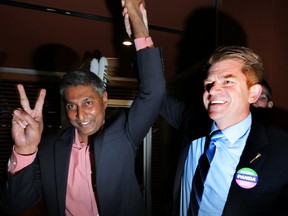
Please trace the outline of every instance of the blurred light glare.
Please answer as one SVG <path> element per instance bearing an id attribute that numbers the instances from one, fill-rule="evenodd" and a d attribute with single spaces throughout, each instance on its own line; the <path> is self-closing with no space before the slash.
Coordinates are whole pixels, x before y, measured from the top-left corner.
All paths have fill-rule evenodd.
<path id="1" fill-rule="evenodd" d="M 126 46 L 131 46 L 132 44 L 132 42 L 128 40 L 125 41 L 124 40 L 122 44 Z"/>

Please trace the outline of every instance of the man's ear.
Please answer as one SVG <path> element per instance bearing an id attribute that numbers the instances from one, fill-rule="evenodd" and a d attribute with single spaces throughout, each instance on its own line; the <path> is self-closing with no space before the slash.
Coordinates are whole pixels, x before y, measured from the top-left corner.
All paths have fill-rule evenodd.
<path id="1" fill-rule="evenodd" d="M 248 101 L 251 104 L 256 102 L 260 96 L 262 91 L 262 86 L 259 84 L 254 84 L 254 85 L 250 87 L 249 92 L 250 90 L 250 95 Z"/>
<path id="2" fill-rule="evenodd" d="M 273 105 L 273 101 L 269 101 L 267 105 L 267 108 L 272 108 L 274 104 Z"/>

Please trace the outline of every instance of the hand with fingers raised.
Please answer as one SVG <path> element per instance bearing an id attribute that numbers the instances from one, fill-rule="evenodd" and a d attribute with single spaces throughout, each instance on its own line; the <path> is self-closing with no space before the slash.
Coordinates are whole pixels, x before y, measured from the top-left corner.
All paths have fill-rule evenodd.
<path id="1" fill-rule="evenodd" d="M 43 113 L 42 115 L 43 106 L 46 94 L 46 89 L 41 89 L 37 100 L 34 109 L 31 109 L 30 104 L 25 91 L 23 85 L 19 84 L 17 86 L 20 98 L 20 101 L 22 108 L 15 109 L 13 113 L 12 124 L 12 132 L 11 130 L 13 141 L 14 139 L 15 146 L 14 150 L 19 154 L 27 155 L 32 154 L 36 152 L 41 139 L 42 134 L 44 125 L 43 124 Z"/>

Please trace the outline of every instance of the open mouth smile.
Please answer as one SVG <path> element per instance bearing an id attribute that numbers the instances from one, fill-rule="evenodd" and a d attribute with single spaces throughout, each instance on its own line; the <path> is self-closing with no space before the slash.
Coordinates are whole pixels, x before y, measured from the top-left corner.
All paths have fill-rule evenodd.
<path id="1" fill-rule="evenodd" d="M 210 102 L 211 105 L 218 104 L 223 104 L 227 101 L 219 100 L 214 100 Z"/>
<path id="2" fill-rule="evenodd" d="M 79 122 L 79 124 L 83 127 L 84 127 L 88 126 L 90 122 L 86 121 L 88 122 Z"/>

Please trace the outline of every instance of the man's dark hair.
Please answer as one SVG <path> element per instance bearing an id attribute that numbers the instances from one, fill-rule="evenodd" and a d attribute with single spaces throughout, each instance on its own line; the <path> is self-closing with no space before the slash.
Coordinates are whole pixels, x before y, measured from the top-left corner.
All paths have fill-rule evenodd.
<path id="1" fill-rule="evenodd" d="M 70 86 L 89 85 L 93 84 L 94 89 L 98 92 L 100 96 L 102 96 L 104 91 L 105 91 L 104 88 L 102 80 L 95 74 L 91 72 L 75 71 L 71 72 L 69 72 L 65 74 L 62 78 L 60 82 L 59 91 L 60 91 L 60 95 L 63 97 L 65 88 L 69 87 Z"/>
<path id="2" fill-rule="evenodd" d="M 266 80 L 264 79 L 258 84 L 260 84 L 267 89 L 267 94 L 266 94 L 268 98 L 268 101 L 271 101 L 272 99 L 272 90 L 270 86 Z"/>

